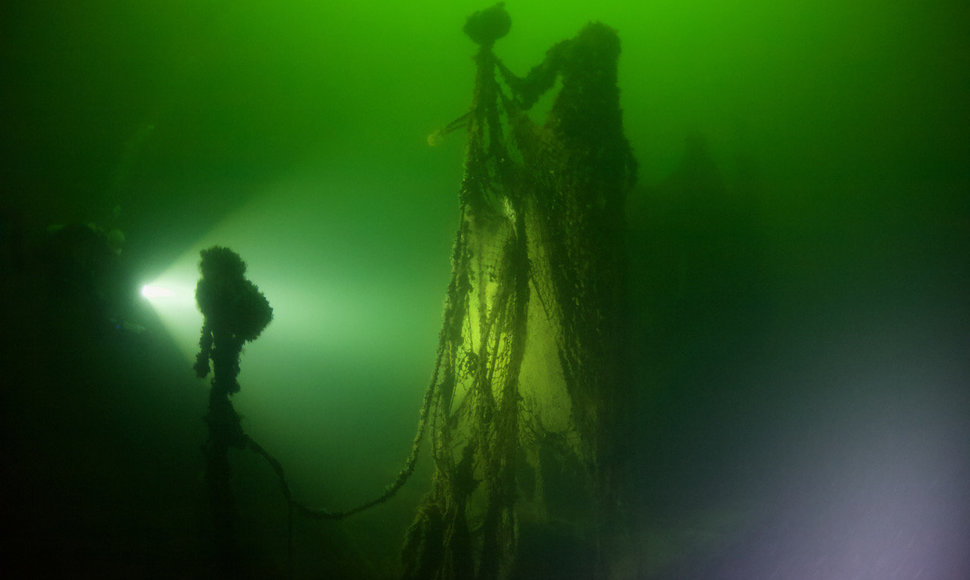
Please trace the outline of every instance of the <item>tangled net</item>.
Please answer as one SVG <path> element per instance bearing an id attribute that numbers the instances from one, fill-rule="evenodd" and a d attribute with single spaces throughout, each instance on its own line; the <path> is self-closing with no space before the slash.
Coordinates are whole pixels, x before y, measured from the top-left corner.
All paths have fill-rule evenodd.
<path id="1" fill-rule="evenodd" d="M 464 126 L 468 139 L 464 177 L 460 189 L 460 221 L 452 257 L 452 272 L 431 383 L 425 397 L 418 436 L 399 483 L 411 473 L 424 430 L 430 431 L 434 468 L 432 486 L 408 531 L 402 555 L 406 579 L 491 579 L 524 575 L 528 566 L 519 554 L 518 545 L 543 535 L 535 531 L 554 526 L 574 549 L 579 546 L 582 578 L 600 577 L 604 569 L 599 545 L 615 504 L 621 465 L 618 438 L 622 436 L 629 383 L 623 352 L 626 259 L 622 234 L 624 198 L 635 180 L 636 165 L 623 131 L 617 84 L 618 38 L 613 30 L 599 23 L 588 24 L 577 36 L 551 47 L 542 63 L 520 78 L 507 69 L 492 52 L 493 43 L 507 32 L 511 21 L 501 4 L 471 15 L 464 30 L 479 46 L 474 96 L 469 112 L 432 139 Z M 559 78 L 562 85 L 545 123 L 539 126 L 525 114 Z"/>

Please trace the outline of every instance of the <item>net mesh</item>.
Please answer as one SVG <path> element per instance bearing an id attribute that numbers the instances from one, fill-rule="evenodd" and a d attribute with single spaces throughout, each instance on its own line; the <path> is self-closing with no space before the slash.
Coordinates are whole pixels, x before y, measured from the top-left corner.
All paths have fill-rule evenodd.
<path id="1" fill-rule="evenodd" d="M 402 556 L 406 578 L 505 578 L 524 574 L 527 566 L 519 548 L 551 527 L 566 531 L 561 537 L 584 556 L 585 568 L 572 571 L 590 579 L 602 573 L 598 545 L 618 492 L 620 444 L 629 383 L 623 357 L 624 246 L 622 237 L 624 196 L 635 180 L 636 166 L 623 132 L 616 77 L 619 43 L 613 29 L 592 23 L 573 38 L 553 46 L 543 62 L 522 78 L 512 73 L 493 55 L 486 25 L 475 31 L 484 40 L 476 57 L 477 73 L 471 111 L 460 120 L 468 135 L 465 170 L 460 189 L 460 220 L 452 257 L 452 273 L 431 383 L 425 398 L 415 453 L 425 430 L 429 433 L 434 466 L 432 485 L 408 531 Z M 545 124 L 535 124 L 527 111 L 559 78 L 562 84 Z"/>

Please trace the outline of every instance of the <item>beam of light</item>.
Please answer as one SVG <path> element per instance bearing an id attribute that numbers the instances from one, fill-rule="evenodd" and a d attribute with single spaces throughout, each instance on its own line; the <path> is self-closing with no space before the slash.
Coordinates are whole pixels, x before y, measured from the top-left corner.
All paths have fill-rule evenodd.
<path id="1" fill-rule="evenodd" d="M 202 317 L 193 300 L 201 250 L 217 245 L 233 249 L 247 264 L 246 276 L 263 291 L 274 311 L 274 319 L 258 339 L 245 347 L 241 381 L 250 381 L 249 392 L 259 388 L 253 383 L 278 384 L 282 367 L 294 369 L 294 375 L 286 381 L 294 388 L 315 388 L 324 376 L 374 374 L 379 369 L 413 367 L 419 385 L 424 382 L 428 357 L 434 350 L 441 313 L 441 296 L 447 284 L 452 223 L 450 198 L 442 204 L 448 212 L 439 233 L 427 227 L 428 216 L 416 211 L 424 190 L 412 191 L 391 188 L 380 175 L 369 179 L 339 171 L 296 176 L 274 185 L 252 199 L 185 250 L 164 272 L 141 289 L 177 346 L 191 362 L 197 354 Z M 401 388 L 415 388 L 414 381 L 402 381 Z M 401 197 L 415 199 L 411 207 L 399 201 Z M 324 189 L 335 193 L 320 195 Z"/>
<path id="2" fill-rule="evenodd" d="M 201 326 L 202 318 L 195 305 L 194 291 L 196 280 L 192 270 L 171 268 L 155 279 L 141 287 L 141 296 L 146 299 L 181 352 L 189 359 L 193 359 L 198 342 L 198 337 L 192 337 L 189 329 L 194 328 L 197 335 Z"/>
<path id="3" fill-rule="evenodd" d="M 174 296 L 174 292 L 171 289 L 156 285 L 147 284 L 141 287 L 141 295 L 150 301 L 161 299 L 170 298 Z"/>

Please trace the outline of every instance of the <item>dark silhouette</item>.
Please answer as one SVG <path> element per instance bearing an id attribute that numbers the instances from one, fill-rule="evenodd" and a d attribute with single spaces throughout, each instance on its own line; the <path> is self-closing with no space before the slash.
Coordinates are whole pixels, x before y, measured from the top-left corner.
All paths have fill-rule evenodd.
<path id="1" fill-rule="evenodd" d="M 198 306 L 205 317 L 195 369 L 200 378 L 209 375 L 211 360 L 213 376 L 206 419 L 209 429 L 209 437 L 204 447 L 206 463 L 206 478 L 213 515 L 215 539 L 219 567 L 225 574 L 237 574 L 239 570 L 233 531 L 236 516 L 230 483 L 230 468 L 228 452 L 231 447 L 243 449 L 250 444 L 243 430 L 229 397 L 240 389 L 237 379 L 240 368 L 239 358 L 243 344 L 256 339 L 272 319 L 272 310 L 266 298 L 253 283 L 244 277 L 246 266 L 240 257 L 228 248 L 214 247 L 201 252 L 200 270 L 203 275 L 196 288 Z"/>

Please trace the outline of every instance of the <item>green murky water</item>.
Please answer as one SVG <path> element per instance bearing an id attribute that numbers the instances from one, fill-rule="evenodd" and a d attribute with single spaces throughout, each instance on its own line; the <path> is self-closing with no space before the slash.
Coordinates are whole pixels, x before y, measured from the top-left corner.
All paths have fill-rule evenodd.
<path id="1" fill-rule="evenodd" d="M 472 92 L 474 46 L 460 32 L 466 15 L 485 6 L 469 1 L 7 2 L 0 12 L 3 111 L 0 198 L 8 382 L 4 404 L 11 520 L 18 531 L 15 564 L 40 574 L 69 570 L 92 576 L 205 576 L 206 512 L 200 446 L 205 437 L 205 384 L 190 374 L 201 319 L 192 302 L 199 248 L 222 243 L 240 252 L 276 312 L 273 324 L 245 350 L 236 404 L 248 432 L 281 458 L 296 494 L 311 504 L 340 509 L 370 498 L 395 476 L 408 450 L 435 348 L 454 232 L 464 141 L 460 131 L 431 148 L 427 136 L 466 112 Z M 638 400 L 635 532 L 616 557 L 616 577 L 798 577 L 959 578 L 970 566 L 959 548 L 967 535 L 967 366 L 970 215 L 970 8 L 951 2 L 698 2 L 508 2 L 513 28 L 495 52 L 514 72 L 525 73 L 554 44 L 596 19 L 616 27 L 622 41 L 620 84 L 626 131 L 640 165 L 640 182 L 628 203 Z M 340 525 L 296 520 L 293 564 L 295 578 L 352 573 L 364 578 L 393 577 L 402 534 L 429 482 L 425 463 L 395 502 Z M 286 577 L 286 510 L 271 472 L 257 458 L 238 456 L 234 477 L 256 577 Z M 94 224 L 98 232 L 123 231 L 122 275 L 99 277 L 81 238 L 57 237 L 49 225 Z M 125 293 L 151 282 L 174 292 L 154 307 Z"/>

